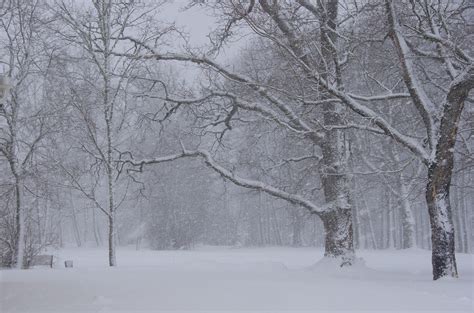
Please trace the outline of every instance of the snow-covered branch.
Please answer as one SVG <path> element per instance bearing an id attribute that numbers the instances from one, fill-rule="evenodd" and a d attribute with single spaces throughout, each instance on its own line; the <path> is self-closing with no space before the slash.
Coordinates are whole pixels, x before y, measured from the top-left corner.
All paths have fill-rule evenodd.
<path id="1" fill-rule="evenodd" d="M 224 178 L 232 182 L 236 185 L 245 188 L 261 191 L 280 199 L 284 200 L 307 209 L 310 213 L 317 214 L 331 210 L 332 207 L 329 203 L 324 206 L 319 206 L 299 195 L 293 194 L 287 192 L 260 181 L 247 179 L 238 176 L 233 172 L 219 165 L 213 158 L 208 151 L 202 150 L 188 150 L 184 149 L 181 153 L 156 158 L 139 160 L 121 160 L 116 162 L 126 163 L 143 169 L 144 166 L 169 162 L 182 158 L 202 158 L 207 166 L 211 169 L 216 172 Z"/>
<path id="2" fill-rule="evenodd" d="M 169 53 L 163 54 L 158 53 L 150 47 L 138 40 L 130 37 L 125 37 L 123 38 L 131 41 L 136 44 L 144 45 L 151 53 L 142 55 L 134 54 L 113 52 L 114 55 L 125 56 L 134 59 L 153 59 L 159 61 L 177 61 L 194 63 L 195 64 L 209 67 L 221 75 L 231 80 L 242 84 L 252 89 L 287 116 L 292 123 L 299 124 L 304 129 L 310 130 L 312 128 L 294 112 L 290 106 L 271 94 L 267 88 L 247 76 L 233 72 L 210 59 L 204 56 L 198 56 L 190 54 Z"/>
<path id="3" fill-rule="evenodd" d="M 268 118 L 280 125 L 295 133 L 306 135 L 317 141 L 323 137 L 323 134 L 311 128 L 305 123 L 299 123 L 292 120 L 286 120 L 286 116 L 282 116 L 277 112 L 255 102 L 250 102 L 233 93 L 227 92 L 213 91 L 209 94 L 198 98 L 173 98 L 169 96 L 163 97 L 160 99 L 178 104 L 191 104 L 202 103 L 216 97 L 231 99 L 233 107 L 239 108 L 244 110 L 257 112 L 264 117 Z"/>
<path id="4" fill-rule="evenodd" d="M 369 96 L 363 96 L 350 93 L 348 95 L 352 98 L 357 100 L 364 101 L 368 102 L 373 101 L 393 100 L 398 99 L 406 99 L 411 97 L 410 94 L 404 93 L 391 93 L 379 95 Z"/>
<path id="5" fill-rule="evenodd" d="M 409 93 L 415 106 L 423 120 L 427 132 L 428 140 L 431 149 L 434 149 L 436 142 L 436 135 L 434 118 L 436 110 L 435 106 L 426 94 L 417 77 L 414 67 L 413 58 L 411 54 L 410 49 L 403 35 L 400 31 L 394 7 L 391 0 L 386 0 L 386 8 L 390 30 L 389 34 L 394 44 L 401 64 L 402 72 L 402 76 Z"/>
<path id="6" fill-rule="evenodd" d="M 362 116 L 373 120 L 374 124 L 380 128 L 389 136 L 413 152 L 422 159 L 424 163 L 429 163 L 429 155 L 421 145 L 415 139 L 401 133 L 381 116 L 366 106 L 357 101 L 347 93 L 335 87 L 326 80 L 312 67 L 308 57 L 297 42 L 296 36 L 291 28 L 285 20 L 271 7 L 264 1 L 260 1 L 264 9 L 273 19 L 282 33 L 288 39 L 288 45 L 278 41 L 281 46 L 290 53 L 295 60 L 300 64 L 308 77 L 314 80 L 317 84 L 325 89 L 332 95 L 338 99 L 356 113 Z"/>

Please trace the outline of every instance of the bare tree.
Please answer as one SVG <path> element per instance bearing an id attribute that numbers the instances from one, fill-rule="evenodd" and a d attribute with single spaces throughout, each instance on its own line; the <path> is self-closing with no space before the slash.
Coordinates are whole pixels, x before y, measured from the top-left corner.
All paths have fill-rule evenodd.
<path id="1" fill-rule="evenodd" d="M 7 69 L 6 75 L 9 79 L 11 88 L 0 107 L 0 155 L 8 162 L 8 169 L 11 175 L 14 195 L 14 226 L 12 230 L 13 237 L 8 239 L 11 252 L 11 265 L 15 264 L 19 269 L 28 262 L 24 257 L 25 244 L 25 220 L 28 210 L 24 202 L 26 178 L 31 177 L 34 171 L 33 158 L 47 135 L 52 133 L 51 117 L 53 115 L 46 105 L 41 105 L 33 95 L 38 94 L 42 87 L 42 79 L 50 56 L 42 50 L 41 5 L 39 1 L 7 1 L 6 10 L 1 20 L 2 38 L 1 55 L 3 64 Z"/>
<path id="2" fill-rule="evenodd" d="M 57 28 L 57 32 L 63 39 L 82 49 L 94 72 L 98 74 L 98 82 L 91 82 L 87 77 L 85 82 L 97 95 L 95 106 L 101 108 L 101 119 L 97 120 L 84 103 L 84 94 L 75 93 L 74 100 L 84 121 L 90 143 L 90 149 L 83 144 L 82 149 L 90 155 L 94 161 L 104 168 L 107 194 L 106 204 L 102 204 L 91 189 L 83 185 L 70 174 L 74 186 L 95 203 L 108 218 L 109 266 L 116 266 L 116 211 L 122 199 L 117 199 L 116 178 L 117 173 L 114 166 L 114 155 L 119 139 L 119 132 L 123 126 L 127 109 L 127 104 L 124 97 L 124 91 L 128 83 L 128 77 L 137 62 L 133 60 L 115 56 L 112 51 L 120 45 L 120 39 L 132 32 L 144 40 L 153 40 L 158 41 L 169 29 L 155 31 L 157 27 L 152 27 L 146 17 L 155 9 L 131 1 L 119 2 L 108 0 L 92 1 L 92 6 L 83 10 L 78 7 L 61 2 L 56 3 L 56 12 L 62 21 Z M 137 52 L 139 47 L 131 47 L 130 52 Z M 61 28 L 65 23 L 66 29 Z"/>
<path id="3" fill-rule="evenodd" d="M 309 1 L 297 1 L 299 4 L 262 1 L 250 1 L 248 5 L 235 1 L 224 2 L 218 5 L 230 18 L 224 30 L 228 33 L 233 25 L 243 21 L 258 35 L 271 41 L 280 48 L 300 71 L 306 83 L 312 85 L 313 90 L 320 91 L 324 96 L 316 100 L 300 95 L 291 97 L 303 103 L 319 104 L 340 103 L 369 122 L 365 125 L 351 123 L 339 125 L 342 120 L 334 120 L 337 114 L 328 113 L 327 118 L 333 120 L 330 128 L 346 129 L 351 128 L 367 130 L 380 135 L 386 135 L 418 157 L 428 168 L 428 184 L 426 188 L 426 199 L 430 217 L 433 248 L 433 279 L 445 276 L 457 276 L 454 249 L 454 232 L 449 201 L 449 188 L 451 180 L 456 131 L 463 105 L 474 84 L 472 58 L 464 47 L 467 43 L 461 40 L 459 44 L 451 40 L 453 30 L 461 28 L 459 35 L 465 34 L 466 17 L 462 17 L 468 11 L 464 2 L 447 6 L 449 14 L 442 3 L 433 6 L 416 1 L 412 5 L 402 4 L 403 11 L 411 12 L 413 25 L 401 26 L 393 3 L 387 0 L 385 6 L 366 4 L 347 9 L 343 14 L 339 14 L 341 22 L 337 22 L 338 1 L 321 1 L 316 5 Z M 332 143 L 322 147 L 326 160 L 340 168 L 341 172 L 328 180 L 333 180 L 337 177 L 344 181 L 344 145 L 339 132 L 331 132 L 329 137 L 317 131 L 281 99 L 288 93 L 280 88 L 267 85 L 231 71 L 209 59 L 195 54 L 173 54 L 159 53 L 139 40 L 127 38 L 148 48 L 149 54 L 129 57 L 162 61 L 173 60 L 192 62 L 212 69 L 235 83 L 239 83 L 253 91 L 263 101 L 253 102 L 255 98 L 249 100 L 228 92 L 212 91 L 200 99 L 165 99 L 180 104 L 202 102 L 214 97 L 231 100 L 233 108 L 224 120 L 229 122 L 238 110 L 254 111 L 294 131 L 299 132 L 318 141 L 327 141 Z M 343 44 L 338 44 L 332 37 L 342 38 L 350 47 L 353 42 L 345 34 L 344 23 L 353 26 L 352 21 L 368 12 L 386 18 L 387 33 L 394 43 L 398 58 L 390 63 L 401 62 L 400 76 L 405 84 L 407 92 L 396 93 L 382 84 L 385 92 L 363 96 L 349 90 L 350 85 L 344 84 L 344 66 L 348 56 L 344 53 Z M 328 243 L 327 252 L 331 255 L 352 251 L 352 229 L 349 221 L 350 213 L 345 183 L 334 189 L 336 185 L 328 182 L 326 196 L 336 197 L 339 203 L 327 202 L 331 209 L 322 211 L 302 200 L 301 205 L 326 217 L 326 228 L 330 239 L 331 229 L 344 229 L 343 236 Z M 419 140 L 392 125 L 382 114 L 371 108 L 373 102 L 389 102 L 395 99 L 409 99 L 420 115 L 425 129 L 426 140 Z M 435 106 L 420 83 L 419 72 L 415 70 L 412 55 L 419 55 L 439 63 L 446 68 L 450 80 L 442 82 L 444 98 L 443 104 Z M 282 194 L 259 184 L 242 184 L 264 189 L 271 194 L 297 202 L 293 195 Z M 319 27 L 311 27 L 310 31 L 319 30 L 320 37 L 316 37 L 306 31 L 311 22 L 318 23 Z M 413 32 L 416 40 L 408 41 L 403 32 L 405 28 Z M 432 52 L 423 48 L 428 44 L 434 44 L 438 47 Z M 341 114 L 339 105 L 333 106 L 335 113 Z M 324 151 L 335 144 L 339 150 Z M 322 67 L 317 60 L 322 58 L 325 63 Z"/>

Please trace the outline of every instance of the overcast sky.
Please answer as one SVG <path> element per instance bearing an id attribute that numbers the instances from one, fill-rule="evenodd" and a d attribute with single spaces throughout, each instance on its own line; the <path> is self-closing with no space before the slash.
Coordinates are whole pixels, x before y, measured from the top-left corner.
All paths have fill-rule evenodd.
<path id="1" fill-rule="evenodd" d="M 189 34 L 189 40 L 192 47 L 200 47 L 211 44 L 207 35 L 216 27 L 216 19 L 213 15 L 213 12 L 201 6 L 195 6 L 189 9 L 184 9 L 189 2 L 189 0 L 174 0 L 164 5 L 161 11 L 160 18 L 162 18 L 168 22 L 175 22 L 177 27 Z M 216 59 L 218 62 L 224 65 L 230 65 L 234 59 L 238 56 L 239 50 L 243 48 L 245 44 L 245 39 L 240 39 L 240 40 L 226 45 L 219 53 Z M 188 78 L 195 77 L 196 72 L 190 68 L 190 65 L 183 68 Z"/>
<path id="2" fill-rule="evenodd" d="M 183 9 L 189 1 L 187 0 L 174 0 L 167 4 L 163 8 L 163 17 L 170 22 L 175 22 L 178 27 L 182 28 L 189 33 L 191 45 L 202 45 L 210 43 L 206 35 L 215 27 L 215 19 L 203 8 L 198 5 L 186 10 Z"/>

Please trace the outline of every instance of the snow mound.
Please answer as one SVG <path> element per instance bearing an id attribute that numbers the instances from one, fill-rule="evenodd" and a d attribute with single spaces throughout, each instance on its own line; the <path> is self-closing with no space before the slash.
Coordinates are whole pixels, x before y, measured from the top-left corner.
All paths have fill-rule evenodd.
<path id="1" fill-rule="evenodd" d="M 338 277 L 358 279 L 364 279 L 373 276 L 377 275 L 377 271 L 366 266 L 366 261 L 362 258 L 355 258 L 352 265 L 341 266 L 341 259 L 337 258 L 329 257 L 324 257 L 311 266 L 307 268 L 307 270 L 322 276 L 333 277 Z"/>

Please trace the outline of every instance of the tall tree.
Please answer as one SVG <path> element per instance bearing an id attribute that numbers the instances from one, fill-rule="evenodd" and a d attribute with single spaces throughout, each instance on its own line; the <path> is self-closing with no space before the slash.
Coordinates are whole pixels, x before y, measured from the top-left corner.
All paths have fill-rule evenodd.
<path id="1" fill-rule="evenodd" d="M 33 175 L 33 159 L 42 142 L 51 131 L 50 117 L 52 113 L 48 109 L 47 105 L 38 99 L 44 99 L 44 77 L 49 59 L 52 55 L 48 55 L 48 50 L 44 45 L 42 33 L 44 29 L 41 17 L 41 3 L 37 1 L 6 1 L 2 7 L 4 11 L 0 22 L 2 42 L 0 49 L 1 62 L 6 68 L 6 74 L 11 88 L 0 107 L 0 155 L 8 162 L 8 170 L 11 175 L 14 194 L 14 227 L 12 231 L 12 238 L 7 239 L 11 250 L 11 264 L 21 268 L 27 263 L 24 257 L 25 244 L 25 216 L 28 211 L 24 200 L 25 185 L 27 178 Z"/>
<path id="2" fill-rule="evenodd" d="M 229 130 L 233 127 L 229 126 L 238 111 L 253 112 L 273 121 L 302 140 L 309 140 L 310 154 L 299 158 L 293 158 L 295 162 L 305 161 L 318 163 L 322 160 L 320 176 L 323 181 L 324 194 L 326 203 L 322 208 L 315 208 L 315 204 L 305 198 L 295 201 L 299 196 L 280 191 L 271 191 L 274 187 L 265 188 L 241 182 L 240 186 L 261 190 L 296 204 L 306 203 L 303 207 L 309 209 L 311 213 L 316 214 L 322 219 L 326 233 L 325 256 L 338 259 L 341 265 L 351 265 L 354 260 L 351 207 L 349 199 L 349 190 L 347 172 L 347 151 L 346 138 L 342 129 L 345 123 L 341 104 L 332 101 L 327 93 L 319 93 L 311 98 L 312 102 L 324 103 L 324 118 L 320 122 L 311 109 L 305 108 L 304 91 L 297 89 L 303 93 L 294 93 L 278 86 L 273 89 L 265 87 L 266 82 L 255 78 L 232 72 L 210 60 L 191 55 L 165 55 L 161 57 L 156 55 L 151 58 L 194 62 L 211 68 L 231 81 L 234 91 L 229 91 L 229 86 L 223 89 L 213 88 L 206 91 L 207 95 L 200 99 L 178 99 L 168 96 L 163 99 L 178 105 L 185 103 L 202 103 L 212 98 L 219 98 L 231 103 L 230 106 L 220 108 L 224 115 L 213 125 L 226 125 Z M 259 0 L 260 7 L 256 8 L 252 1 L 248 7 L 230 2 L 223 5 L 233 8 L 229 14 L 232 18 L 228 27 L 232 26 L 233 21 L 244 19 L 257 31 L 274 38 L 274 32 L 291 31 L 284 15 L 294 8 L 292 4 L 280 5 Z M 308 66 L 325 73 L 325 77 L 336 85 L 341 84 L 338 78 L 339 64 L 335 60 L 335 52 L 331 45 L 338 39 L 333 35 L 337 22 L 337 0 L 326 4 L 321 4 L 328 13 L 322 17 L 321 26 L 312 30 L 320 33 L 320 47 L 324 52 L 320 63 L 313 58 L 307 57 Z M 304 52 L 291 33 L 284 33 L 293 48 L 297 49 L 296 55 Z M 271 26 L 267 28 L 257 21 L 263 17 Z M 307 86 L 309 92 L 321 89 L 318 85 Z M 152 47 L 144 45 L 151 53 L 155 52 Z M 317 148 L 323 152 L 321 156 L 314 152 Z M 202 156 L 211 157 L 206 153 L 196 153 Z M 220 38 L 227 38 L 228 34 L 220 34 Z M 230 32 L 230 28 L 226 28 L 223 32 Z M 143 44 L 139 39 L 132 41 Z M 313 13 L 308 11 L 312 19 Z"/>
<path id="3" fill-rule="evenodd" d="M 465 4 L 430 4 L 420 1 L 413 1 L 409 11 L 417 19 L 412 28 L 416 35 L 414 39 L 407 39 L 400 24 L 395 5 L 392 1 L 386 0 L 386 6 L 389 28 L 389 35 L 396 49 L 400 64 L 402 77 L 415 107 L 422 119 L 426 134 L 427 144 L 422 148 L 424 153 L 422 159 L 428 168 L 428 182 L 426 188 L 426 200 L 429 212 L 431 226 L 433 278 L 437 279 L 446 276 L 458 276 L 455 258 L 455 242 L 454 229 L 450 199 L 450 187 L 452 178 L 454 161 L 454 150 L 459 122 L 464 105 L 469 93 L 474 87 L 474 69 L 473 58 L 461 47 L 468 43 L 461 40 L 460 44 L 452 42 L 450 38 L 454 29 L 461 27 L 461 36 L 465 34 L 465 25 L 455 22 L 453 16 L 463 15 Z M 436 46 L 436 50 L 431 57 L 435 57 L 443 66 L 446 74 L 449 79 L 441 83 L 447 86 L 444 93 L 443 103 L 435 104 L 421 83 L 422 79 L 417 71 L 412 57 L 418 53 L 423 55 L 422 50 L 427 44 Z M 434 82 L 433 78 L 428 75 L 428 82 Z M 415 43 L 418 39 L 422 42 Z"/>
<path id="4" fill-rule="evenodd" d="M 467 50 L 466 25 L 467 4 L 462 2 L 454 4 L 446 3 L 431 4 L 421 1 L 399 4 L 408 22 L 401 27 L 393 2 L 388 0 L 384 4 L 365 2 L 361 6 L 347 7 L 341 18 L 341 22 L 336 23 L 338 1 L 333 0 L 313 2 L 303 0 L 295 2 L 245 1 L 223 1 L 215 5 L 228 17 L 218 39 L 227 39 L 233 26 L 244 23 L 259 36 L 274 43 L 298 71 L 304 84 L 310 86 L 312 91 L 322 93 L 322 97 L 311 97 L 306 93 L 290 93 L 290 98 L 302 104 L 325 105 L 332 102 L 341 104 L 363 118 L 364 123 L 345 123 L 338 125 L 342 120 L 334 120 L 339 106 L 328 107 L 326 123 L 332 118 L 332 125 L 325 125 L 327 129 L 360 129 L 387 136 L 417 156 L 428 168 L 428 184 L 426 188 L 426 200 L 429 211 L 433 249 L 433 279 L 445 276 L 457 276 L 454 249 L 454 231 L 449 200 L 449 192 L 453 163 L 453 154 L 457 127 L 464 102 L 474 85 L 472 58 Z M 238 110 L 253 111 L 313 140 L 331 142 L 332 148 L 322 145 L 323 155 L 333 165 L 329 167 L 335 177 L 327 180 L 325 195 L 337 198 L 335 202 L 327 202 L 327 209 L 321 210 L 306 202 L 259 183 L 238 180 L 230 173 L 214 164 L 209 154 L 204 152 L 183 152 L 181 156 L 199 155 L 205 157 L 207 163 L 240 185 L 263 190 L 276 196 L 288 199 L 318 213 L 326 221 L 327 239 L 333 237 L 327 246 L 327 255 L 343 255 L 352 252 L 352 231 L 346 183 L 343 148 L 344 142 L 336 131 L 329 136 L 313 127 L 306 114 L 301 115 L 285 99 L 289 93 L 284 89 L 232 71 L 207 58 L 194 53 L 182 54 L 159 53 L 151 47 L 145 45 L 149 53 L 131 58 L 155 59 L 159 61 L 172 60 L 191 62 L 210 68 L 235 83 L 240 84 L 253 93 L 251 97 L 244 97 L 234 93 L 212 90 L 201 99 L 174 99 L 176 103 L 201 103 L 212 98 L 228 99 L 232 105 L 223 123 L 228 125 Z M 383 47 L 384 39 L 375 40 L 362 36 L 353 40 L 355 30 L 365 31 L 370 25 L 360 28 L 359 24 L 369 21 L 368 17 L 377 18 L 380 32 L 392 39 L 396 52 L 397 59 L 388 59 L 388 65 L 400 64 L 399 76 L 407 87 L 399 92 L 394 92 L 395 88 L 388 88 L 382 83 L 383 91 L 351 89 L 354 84 L 347 78 L 347 65 L 362 55 L 346 54 L 345 49 L 355 50 L 364 43 L 378 42 L 369 48 Z M 420 141 L 406 131 L 395 126 L 379 110 L 371 108 L 373 103 L 389 102 L 400 99 L 408 99 L 420 116 L 424 127 L 425 139 Z M 433 89 L 425 90 L 419 76 L 428 75 L 415 69 L 414 54 L 441 64 L 445 67 L 449 80 L 441 82 L 444 102 L 437 107 L 426 93 L 433 93 Z M 414 33 L 414 40 L 408 40 L 404 34 L 405 29 Z M 328 181 L 342 179 L 337 188 Z M 454 31 L 458 31 L 458 41 L 451 40 Z M 439 86 L 437 81 L 428 76 L 428 80 L 435 86 Z M 341 42 L 335 42 L 333 33 Z M 162 159 L 168 161 L 178 156 Z M 324 66 L 319 65 L 322 58 Z"/>
<path id="5" fill-rule="evenodd" d="M 58 1 L 54 9 L 61 22 L 57 25 L 56 29 L 61 38 L 79 48 L 81 55 L 85 56 L 91 71 L 92 77 L 85 77 L 82 84 L 93 90 L 97 102 L 91 108 L 87 101 L 89 97 L 82 93 L 72 90 L 73 100 L 83 120 L 90 146 L 82 145 L 82 148 L 99 167 L 104 169 L 107 199 L 102 203 L 95 193 L 86 186 L 81 186 L 81 182 L 70 175 L 73 185 L 97 206 L 106 215 L 108 222 L 108 228 L 109 266 L 116 266 L 116 212 L 122 198 L 117 199 L 116 181 L 118 173 L 115 167 L 116 152 L 121 141 L 120 132 L 126 124 L 128 105 L 126 95 L 126 91 L 132 71 L 136 68 L 136 60 L 120 57 L 113 54 L 115 48 L 122 46 L 121 40 L 132 33 L 143 40 L 159 41 L 171 28 L 161 28 L 150 24 L 150 16 L 162 2 L 156 3 L 150 6 L 133 1 L 93 0 L 83 8 L 73 4 Z M 140 46 L 133 46 L 124 48 L 133 53 L 139 52 Z M 97 119 L 94 115 L 95 107 L 101 110 L 101 118 Z"/>

